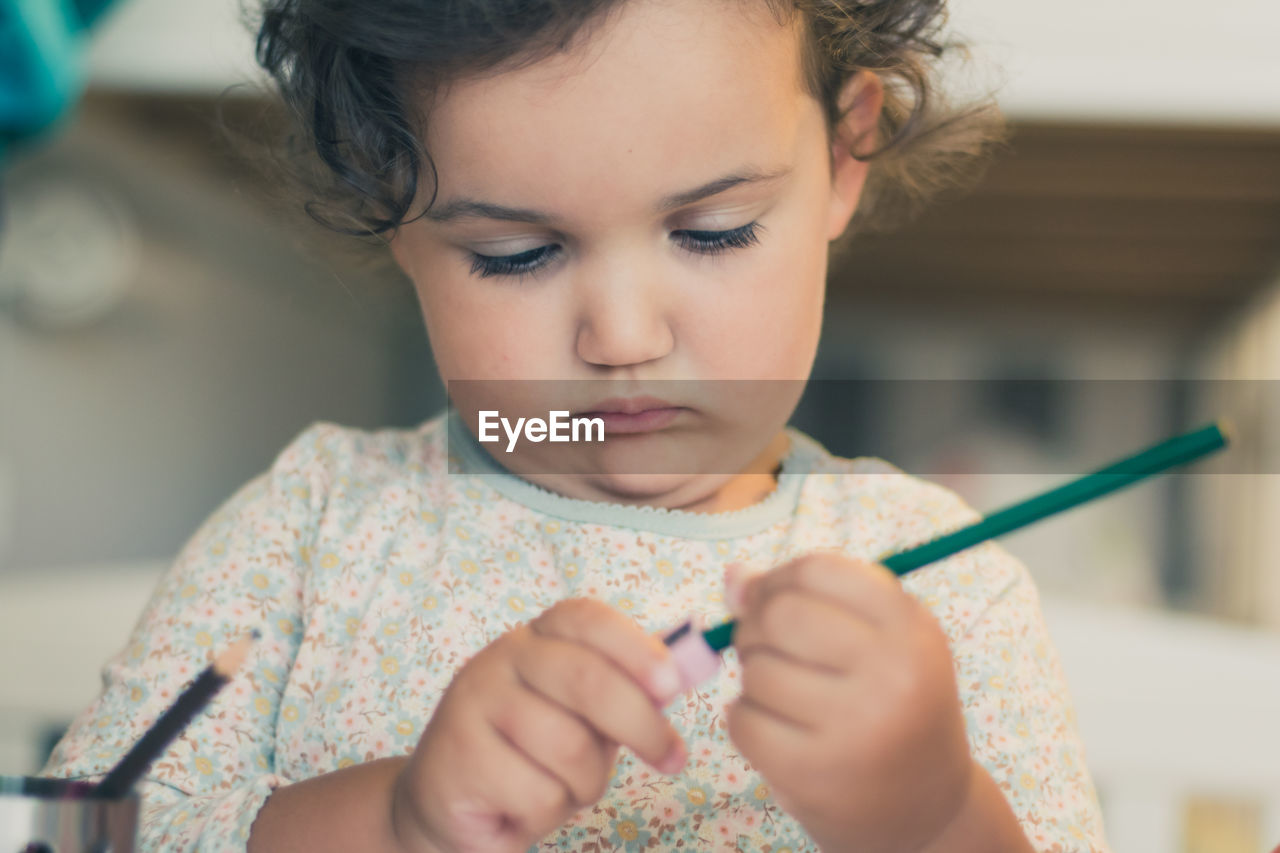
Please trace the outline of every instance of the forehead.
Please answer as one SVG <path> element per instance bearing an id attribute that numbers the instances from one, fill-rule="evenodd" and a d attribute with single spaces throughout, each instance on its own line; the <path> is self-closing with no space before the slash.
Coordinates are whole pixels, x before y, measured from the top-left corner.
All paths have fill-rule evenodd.
<path id="1" fill-rule="evenodd" d="M 747 165 L 769 168 L 790 163 L 803 125 L 821 112 L 801 88 L 799 20 L 779 24 L 760 0 L 630 0 L 567 54 L 558 54 L 518 70 L 454 82 L 435 100 L 428 118 L 426 143 L 439 175 L 438 203 L 460 193 L 494 201 L 570 209 L 608 201 L 615 209 L 648 204 L 671 189 L 691 186 L 731 168 Z"/>

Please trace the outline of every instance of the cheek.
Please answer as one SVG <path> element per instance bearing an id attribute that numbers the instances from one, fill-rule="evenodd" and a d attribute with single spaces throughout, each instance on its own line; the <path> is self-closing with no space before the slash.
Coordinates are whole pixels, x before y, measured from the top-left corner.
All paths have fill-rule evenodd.
<path id="1" fill-rule="evenodd" d="M 493 279 L 480 279 L 468 273 L 469 262 L 459 259 L 457 249 L 435 238 L 429 231 L 410 225 L 397 239 L 404 239 L 397 260 L 413 282 L 438 372 L 443 380 L 526 378 L 537 368 L 547 346 L 545 311 L 540 314 L 514 281 L 509 288 Z"/>
<path id="2" fill-rule="evenodd" d="M 810 232 L 797 231 L 783 244 L 777 242 L 771 251 L 757 253 L 741 274 L 726 283 L 720 299 L 712 306 L 706 306 L 699 320 L 708 324 L 706 338 L 710 348 L 704 355 L 705 363 L 714 364 L 715 375 L 745 378 L 801 378 L 809 375 L 820 334 L 825 283 L 827 246 L 823 240 L 814 241 Z"/>
<path id="3" fill-rule="evenodd" d="M 418 286 L 417 292 L 437 368 L 444 380 L 534 378 L 540 375 L 539 366 L 549 359 L 551 345 L 548 324 L 531 303 L 514 292 L 504 293 L 489 285 L 476 286 L 471 280 L 460 280 L 456 276 L 431 278 L 431 284 Z"/>

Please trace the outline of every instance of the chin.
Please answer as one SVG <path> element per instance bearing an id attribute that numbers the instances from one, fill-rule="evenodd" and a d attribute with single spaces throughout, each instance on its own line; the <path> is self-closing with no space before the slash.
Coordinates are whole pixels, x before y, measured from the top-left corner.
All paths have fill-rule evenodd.
<path id="1" fill-rule="evenodd" d="M 619 473 L 599 472 L 589 477 L 593 487 L 615 501 L 628 503 L 641 502 L 663 507 L 677 508 L 701 501 L 714 493 L 726 480 L 731 479 L 730 475 L 663 474 L 653 473 L 625 472 Z"/>
<path id="2" fill-rule="evenodd" d="M 600 444 L 537 444 L 538 455 L 525 457 L 512 470 L 548 489 L 577 498 L 629 504 L 644 504 L 675 509 L 694 507 L 712 498 L 759 453 L 757 436 L 749 432 L 663 430 L 650 433 L 627 436 Z"/>

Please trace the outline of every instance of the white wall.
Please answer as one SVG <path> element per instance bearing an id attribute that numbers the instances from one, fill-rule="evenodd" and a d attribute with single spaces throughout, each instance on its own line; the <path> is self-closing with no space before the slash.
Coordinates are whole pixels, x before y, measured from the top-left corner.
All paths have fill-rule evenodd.
<path id="1" fill-rule="evenodd" d="M 1073 0 L 1059 3 L 1042 0 L 949 0 L 956 33 L 974 42 L 1008 77 L 1000 99 L 1008 112 L 1019 117 L 1280 124 L 1280 53 L 1273 40 L 1280 29 L 1280 4 L 1270 0 L 1218 0 L 1208 3 L 1179 0 Z"/>
<path id="2" fill-rule="evenodd" d="M 189 91 L 215 91 L 253 76 L 255 69 L 252 34 L 240 21 L 239 0 L 122 0 L 105 15 L 94 35 L 88 55 L 92 82 L 129 88 Z M 248 0 L 247 6 L 257 5 Z"/>

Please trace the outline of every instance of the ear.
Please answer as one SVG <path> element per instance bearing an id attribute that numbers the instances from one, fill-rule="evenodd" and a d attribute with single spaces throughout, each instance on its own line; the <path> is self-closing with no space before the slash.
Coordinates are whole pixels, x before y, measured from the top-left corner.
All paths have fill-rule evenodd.
<path id="1" fill-rule="evenodd" d="M 883 83 L 876 74 L 867 70 L 860 70 L 849 79 L 842 90 L 839 101 L 842 119 L 833 132 L 832 153 L 832 191 L 829 213 L 827 241 L 835 240 L 844 232 L 856 208 L 866 181 L 869 164 L 854 158 L 853 153 L 866 154 L 876 144 L 877 130 L 884 97 Z"/>

